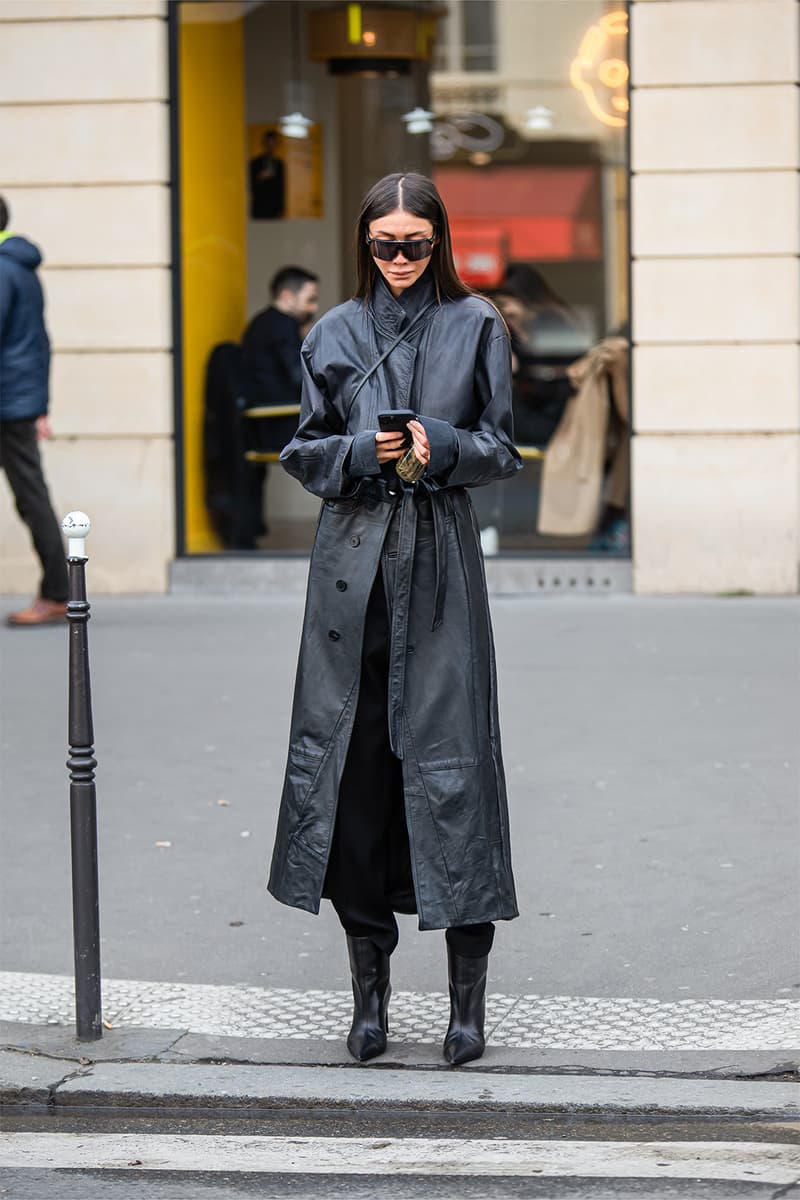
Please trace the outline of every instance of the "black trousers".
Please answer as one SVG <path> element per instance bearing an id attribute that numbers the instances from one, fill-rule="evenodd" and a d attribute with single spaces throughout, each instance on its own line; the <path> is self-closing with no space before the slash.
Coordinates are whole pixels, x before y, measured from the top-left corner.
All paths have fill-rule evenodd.
<path id="1" fill-rule="evenodd" d="M 60 525 L 53 510 L 43 472 L 36 432 L 36 420 L 0 421 L 0 466 L 4 469 L 15 500 L 17 511 L 30 530 L 35 550 L 42 564 L 43 573 L 40 588 L 40 597 L 54 601 L 66 601 L 68 592 L 66 558 Z"/>
<path id="2" fill-rule="evenodd" d="M 365 623 L 360 691 L 352 735 L 340 787 L 335 827 L 323 894 L 331 900 L 346 932 L 351 936 L 369 937 L 389 955 L 396 947 L 399 934 L 394 912 L 416 913 L 408 832 L 406 823 L 401 763 L 391 751 L 388 733 L 388 680 L 390 625 L 382 577 L 380 570 L 368 604 Z M 489 953 L 495 931 L 492 922 L 449 928 L 445 937 L 455 952 L 466 957 L 480 957 Z"/>

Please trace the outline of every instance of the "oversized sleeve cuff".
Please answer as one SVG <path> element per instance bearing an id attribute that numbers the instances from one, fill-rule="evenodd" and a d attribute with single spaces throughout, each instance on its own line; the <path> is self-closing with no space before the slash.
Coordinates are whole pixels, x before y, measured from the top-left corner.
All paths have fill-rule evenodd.
<path id="1" fill-rule="evenodd" d="M 353 437 L 352 444 L 344 465 L 346 474 L 354 478 L 376 475 L 380 475 L 380 465 L 377 458 L 377 446 L 375 438 L 376 431 L 361 431 Z"/>
<path id="2" fill-rule="evenodd" d="M 459 451 L 459 443 L 457 434 L 455 429 L 448 421 L 427 416 L 419 416 L 419 420 L 425 429 L 430 447 L 430 457 L 427 474 L 433 476 L 446 476 L 457 462 Z"/>

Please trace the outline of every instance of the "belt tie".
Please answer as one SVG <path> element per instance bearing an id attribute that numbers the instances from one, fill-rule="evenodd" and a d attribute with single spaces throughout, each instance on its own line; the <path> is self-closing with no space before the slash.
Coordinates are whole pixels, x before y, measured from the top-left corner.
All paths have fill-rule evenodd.
<path id="1" fill-rule="evenodd" d="M 388 697 L 390 746 L 395 755 L 400 759 L 404 757 L 403 734 L 403 715 L 409 615 L 417 521 L 417 512 L 412 489 L 403 489 L 399 507 L 399 523 L 394 590 L 391 608 L 391 624 Z"/>
<path id="2" fill-rule="evenodd" d="M 403 489 L 399 505 L 397 552 L 391 613 L 388 704 L 390 745 L 393 752 L 401 760 L 404 756 L 403 724 L 406 670 L 408 651 L 408 633 L 417 529 L 417 509 L 414 497 L 414 489 Z M 435 588 L 431 630 L 435 631 L 442 625 L 447 581 L 447 565 L 445 507 L 444 492 L 430 493 L 434 527 L 435 557 Z"/>

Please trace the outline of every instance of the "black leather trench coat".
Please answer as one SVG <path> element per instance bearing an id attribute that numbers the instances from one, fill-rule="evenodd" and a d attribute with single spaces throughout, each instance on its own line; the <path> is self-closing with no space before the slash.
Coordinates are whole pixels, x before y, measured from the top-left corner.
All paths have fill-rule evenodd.
<path id="1" fill-rule="evenodd" d="M 383 570 L 391 623 L 389 686 L 390 736 L 394 753 L 402 759 L 406 815 L 420 928 L 430 930 L 517 916 L 497 706 L 495 659 L 478 527 L 466 489 L 513 473 L 521 464 L 512 440 L 510 347 L 505 327 L 493 307 L 476 296 L 438 304 L 426 274 L 396 302 L 380 278 L 370 305 L 351 300 L 327 313 L 312 330 L 302 349 L 304 382 L 299 431 L 280 456 L 283 467 L 323 501 L 312 555 L 292 717 L 288 758 L 268 889 L 280 902 L 318 912 L 336 815 L 339 788 L 357 705 L 365 611 L 377 572 Z M 379 410 L 413 407 L 426 427 L 432 456 L 425 478 L 412 490 L 401 485 L 392 465 L 378 466 L 374 438 Z M 358 382 L 405 327 L 410 331 L 352 400 Z"/>

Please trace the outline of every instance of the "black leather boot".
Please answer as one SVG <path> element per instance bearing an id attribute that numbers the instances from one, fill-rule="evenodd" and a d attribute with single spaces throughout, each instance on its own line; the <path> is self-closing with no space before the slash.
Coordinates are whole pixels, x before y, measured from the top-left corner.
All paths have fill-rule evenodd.
<path id="1" fill-rule="evenodd" d="M 391 991 L 389 957 L 369 937 L 355 937 L 347 935 L 354 999 L 354 1011 L 353 1022 L 347 1040 L 347 1047 L 352 1056 L 359 1061 L 366 1061 L 386 1052 L 388 1025 L 387 1013 Z"/>
<path id="2" fill-rule="evenodd" d="M 451 1011 L 449 1026 L 444 1043 L 443 1051 L 445 1059 L 453 1065 L 459 1065 L 481 1057 L 485 1048 L 485 999 L 488 964 L 488 955 L 474 958 L 457 955 L 448 943 L 448 964 Z"/>

